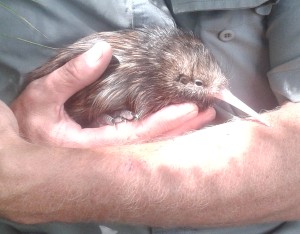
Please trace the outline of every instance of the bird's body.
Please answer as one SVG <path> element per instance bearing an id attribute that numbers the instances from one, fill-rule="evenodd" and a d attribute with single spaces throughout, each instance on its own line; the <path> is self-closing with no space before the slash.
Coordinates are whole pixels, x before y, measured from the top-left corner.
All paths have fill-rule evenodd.
<path id="1" fill-rule="evenodd" d="M 176 28 L 143 28 L 139 29 L 96 33 L 82 39 L 62 50 L 50 61 L 28 74 L 27 79 L 32 80 L 45 76 L 63 65 L 70 60 L 89 49 L 98 41 L 106 41 L 112 46 L 113 58 L 104 74 L 96 81 L 74 95 L 66 102 L 65 107 L 68 114 L 83 127 L 87 127 L 118 123 L 124 120 L 141 119 L 159 110 L 168 105 L 189 102 L 195 103 L 201 111 L 211 106 L 218 94 L 226 88 L 228 82 L 212 55 L 198 38 L 191 33 L 184 32 Z"/>

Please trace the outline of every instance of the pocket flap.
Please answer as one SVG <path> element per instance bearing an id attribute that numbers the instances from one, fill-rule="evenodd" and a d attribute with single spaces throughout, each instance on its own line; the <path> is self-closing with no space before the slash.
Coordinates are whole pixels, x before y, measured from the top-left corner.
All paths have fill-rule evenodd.
<path id="1" fill-rule="evenodd" d="M 260 6 L 264 4 L 268 5 L 268 3 L 273 4 L 278 1 L 270 0 L 171 0 L 173 11 L 175 14 L 180 13 L 197 11 L 216 10 L 223 10 L 240 9 L 255 8 Z"/>

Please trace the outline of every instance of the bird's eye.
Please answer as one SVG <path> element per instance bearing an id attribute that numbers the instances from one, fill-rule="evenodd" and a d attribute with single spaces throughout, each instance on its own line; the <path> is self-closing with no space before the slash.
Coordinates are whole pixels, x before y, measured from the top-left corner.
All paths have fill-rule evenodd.
<path id="1" fill-rule="evenodd" d="M 189 79 L 191 78 L 183 74 L 180 74 L 178 78 L 178 81 L 182 83 L 182 84 L 186 84 L 185 85 L 189 83 L 191 79 Z"/>
<path id="2" fill-rule="evenodd" d="M 202 86 L 203 84 L 204 83 L 200 80 L 195 80 L 194 83 L 196 86 Z"/>

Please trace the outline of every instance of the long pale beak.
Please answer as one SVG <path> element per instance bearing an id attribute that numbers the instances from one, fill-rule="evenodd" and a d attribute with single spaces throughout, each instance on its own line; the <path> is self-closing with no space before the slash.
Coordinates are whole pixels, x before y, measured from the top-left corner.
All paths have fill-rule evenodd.
<path id="1" fill-rule="evenodd" d="M 256 112 L 240 100 L 231 93 L 228 89 L 224 89 L 219 93 L 214 96 L 214 97 L 224 101 L 230 104 L 235 107 L 244 112 L 255 119 L 256 120 L 267 126 L 269 126 L 271 125 Z"/>

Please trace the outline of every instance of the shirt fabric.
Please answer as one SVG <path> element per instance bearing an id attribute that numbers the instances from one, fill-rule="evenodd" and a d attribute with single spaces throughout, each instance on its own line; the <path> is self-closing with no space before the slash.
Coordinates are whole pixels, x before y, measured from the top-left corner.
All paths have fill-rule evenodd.
<path id="1" fill-rule="evenodd" d="M 300 28 L 299 24 L 300 16 L 300 1 L 296 0 L 283 1 L 267 0 L 133 0 L 104 0 L 100 1 L 62 0 L 41 1 L 9 0 L 1 0 L 0 17 L 0 99 L 9 104 L 17 94 L 23 82 L 23 75 L 46 61 L 56 53 L 55 48 L 63 47 L 91 33 L 101 31 L 112 31 L 127 28 L 136 28 L 145 25 L 157 25 L 165 27 L 171 27 L 176 25 L 182 29 L 194 32 L 213 53 L 223 71 L 229 79 L 230 91 L 258 112 L 264 110 L 270 110 L 287 100 L 295 102 L 300 101 Z M 22 225 L 2 220 L 0 224 L 0 233 L 6 234 L 17 233 L 73 233 L 101 233 L 105 234 L 120 233 L 142 234 L 179 233 L 201 234 L 208 233 L 216 234 L 235 233 L 300 233 L 300 222 L 282 222 L 252 225 L 240 227 L 186 229 L 182 228 L 172 229 L 151 228 L 117 224 L 75 224 L 53 223 L 37 225 Z M 224 121 L 233 115 L 244 115 L 241 112 L 224 103 L 218 103 L 217 114 L 220 121 Z"/>

